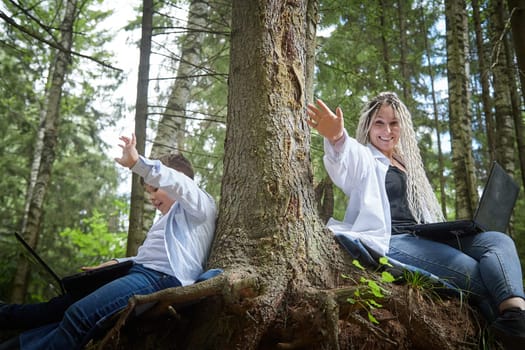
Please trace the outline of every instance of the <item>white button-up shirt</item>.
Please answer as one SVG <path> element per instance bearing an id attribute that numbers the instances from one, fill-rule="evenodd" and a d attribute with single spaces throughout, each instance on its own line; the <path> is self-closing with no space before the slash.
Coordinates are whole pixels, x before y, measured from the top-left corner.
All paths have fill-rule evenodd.
<path id="1" fill-rule="evenodd" d="M 348 136 L 345 130 L 344 137 L 333 146 L 326 138 L 324 142 L 324 165 L 333 182 L 349 197 L 348 203 L 343 222 L 331 218 L 326 225 L 333 233 L 347 236 L 352 239 L 358 239 L 368 248 L 380 255 L 384 256 L 388 251 L 391 234 L 391 224 L 390 207 L 385 185 L 385 178 L 390 162 L 380 151 L 370 144 L 365 146 Z"/>
<path id="2" fill-rule="evenodd" d="M 198 187 L 194 181 L 182 173 L 166 166 L 157 160 L 151 160 L 141 157 L 131 170 L 144 178 L 145 183 L 163 190 L 175 201 L 170 210 L 153 225 L 138 253 L 132 260 L 149 268 L 177 277 L 183 286 L 194 283 L 198 276 L 203 272 L 214 236 L 216 217 L 216 207 L 213 198 L 203 190 Z"/>

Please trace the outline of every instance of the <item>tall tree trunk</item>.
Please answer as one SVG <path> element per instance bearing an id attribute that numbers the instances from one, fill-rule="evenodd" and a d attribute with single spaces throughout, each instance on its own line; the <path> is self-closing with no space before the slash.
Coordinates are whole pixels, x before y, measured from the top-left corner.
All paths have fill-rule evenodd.
<path id="1" fill-rule="evenodd" d="M 471 121 L 471 113 L 469 107 L 469 99 L 468 84 L 469 78 L 467 57 L 468 43 L 468 30 L 466 10 L 466 5 L 464 0 L 455 1 L 447 0 L 445 4 L 448 79 L 449 97 L 449 111 L 450 129 L 452 140 L 452 158 L 456 192 L 456 218 L 471 218 L 477 205 L 478 198 L 474 170 L 474 164 L 472 152 Z"/>
<path id="2" fill-rule="evenodd" d="M 389 41 L 387 37 L 389 31 L 381 31 L 380 34 L 381 38 L 382 60 L 382 64 L 384 75 L 385 86 L 389 88 L 392 86 L 392 76 L 390 68 L 391 64 L 388 43 Z M 379 0 L 379 24 L 382 29 L 388 27 L 387 22 L 388 17 L 385 13 L 389 7 L 388 0 Z"/>
<path id="3" fill-rule="evenodd" d="M 510 88 L 511 84 L 508 73 L 509 69 L 507 65 L 507 55 L 505 47 L 507 38 L 505 34 L 505 24 L 503 19 L 504 7 L 503 0 L 494 0 L 490 2 L 490 21 L 489 26 L 492 39 L 493 47 L 492 63 L 491 63 L 493 75 L 494 100 L 496 127 L 496 138 L 498 141 L 496 144 L 496 159 L 509 173 L 513 174 L 515 167 L 514 128 Z"/>
<path id="4" fill-rule="evenodd" d="M 446 179 L 443 174 L 445 168 L 441 137 L 441 127 L 439 119 L 438 105 L 437 101 L 435 85 L 434 68 L 432 64 L 432 54 L 427 35 L 426 34 L 428 30 L 426 21 L 425 10 L 423 4 L 420 4 L 421 17 L 421 21 L 423 28 L 425 48 L 425 53 L 427 61 L 431 92 L 435 131 L 437 144 L 438 156 L 439 179 L 440 193 L 440 203 L 443 214 L 447 219 L 447 204 L 445 187 Z"/>
<path id="5" fill-rule="evenodd" d="M 184 143 L 186 132 L 186 108 L 190 98 L 192 86 L 202 68 L 200 64 L 202 57 L 201 49 L 204 37 L 204 30 L 207 26 L 207 19 L 209 8 L 208 2 L 199 0 L 194 0 L 190 3 L 187 21 L 187 33 L 182 39 L 180 50 L 181 51 L 177 73 L 165 110 L 161 119 L 157 126 L 157 132 L 152 147 L 150 155 L 153 158 L 157 158 L 164 154 L 170 153 L 177 149 L 182 150 L 184 147 Z M 146 199 L 144 209 L 143 227 L 145 234 L 151 226 L 154 216 L 155 209 Z"/>
<path id="6" fill-rule="evenodd" d="M 525 103 L 525 0 L 507 0 L 510 15 L 512 30 L 512 34 L 516 55 L 518 66 L 520 82 L 521 82 L 522 103 Z"/>
<path id="7" fill-rule="evenodd" d="M 400 58 L 399 65 L 401 73 L 401 83 L 402 87 L 403 99 L 408 105 L 413 105 L 414 99 L 410 82 L 410 77 L 408 65 L 408 55 L 409 49 L 407 39 L 407 31 L 406 27 L 407 15 L 405 12 L 404 6 L 405 0 L 397 1 L 397 15 L 399 30 L 399 46 Z"/>
<path id="8" fill-rule="evenodd" d="M 521 106 L 525 105 L 525 0 L 508 0 L 508 5 L 512 29 L 512 35 L 517 63 L 517 68 L 518 76 L 521 86 L 521 103 L 517 104 Z M 525 188 L 525 126 L 523 121 L 521 109 L 518 115 L 515 114 L 515 120 L 516 136 L 518 144 L 518 152 L 520 164 L 523 187 Z"/>
<path id="9" fill-rule="evenodd" d="M 485 121 L 487 140 L 487 153 L 489 156 L 490 163 L 496 159 L 495 152 L 496 144 L 495 127 L 491 94 L 490 83 L 491 71 L 489 66 L 486 62 L 486 46 L 483 42 L 483 31 L 481 22 L 480 9 L 478 0 L 472 0 L 473 16 L 474 28 L 476 43 L 478 54 L 478 62 L 480 74 L 480 79 L 482 91 L 481 92 L 483 111 L 485 117 Z"/>
<path id="10" fill-rule="evenodd" d="M 146 129 L 147 125 L 148 98 L 149 76 L 152 33 L 153 9 L 153 0 L 144 0 L 143 4 L 142 23 L 142 33 L 140 47 L 140 54 L 138 75 L 136 105 L 135 122 L 135 134 L 137 139 L 137 143 L 136 147 L 139 154 L 144 155 L 145 151 Z M 144 189 L 137 174 L 132 174 L 132 182 L 129 227 L 126 255 L 131 256 L 135 255 L 139 246 L 143 243 L 145 235 L 143 228 L 144 196 Z"/>
<path id="11" fill-rule="evenodd" d="M 60 103 L 62 95 L 62 90 L 71 60 L 71 49 L 73 41 L 73 26 L 78 13 L 77 0 L 69 0 L 66 4 L 65 10 L 60 28 L 60 50 L 57 51 L 50 68 L 51 79 L 47 91 L 44 120 L 43 121 L 43 135 L 40 154 L 36 152 L 33 160 L 34 168 L 39 165 L 34 184 L 28 186 L 28 197 L 29 205 L 26 205 L 26 212 L 24 216 L 24 227 L 20 230 L 30 246 L 36 249 L 39 238 L 39 233 L 42 217 L 42 207 L 50 180 L 53 166 L 60 122 Z M 28 261 L 20 256 L 18 263 L 11 293 L 11 301 L 15 303 L 23 303 L 27 290 L 27 285 L 30 272 Z M 39 139 L 35 151 L 38 151 Z"/>
<path id="12" fill-rule="evenodd" d="M 202 59 L 201 49 L 204 37 L 204 30 L 207 26 L 207 19 L 209 8 L 208 2 L 200 0 L 192 0 L 189 7 L 187 21 L 186 33 L 182 39 L 180 48 L 181 52 L 177 73 L 164 113 L 158 125 L 156 136 L 152 146 L 151 156 L 155 157 L 172 152 L 175 149 L 183 147 L 185 134 L 186 116 L 186 107 L 190 97 L 192 85 L 197 78 L 198 72 L 202 70 L 200 63 Z"/>

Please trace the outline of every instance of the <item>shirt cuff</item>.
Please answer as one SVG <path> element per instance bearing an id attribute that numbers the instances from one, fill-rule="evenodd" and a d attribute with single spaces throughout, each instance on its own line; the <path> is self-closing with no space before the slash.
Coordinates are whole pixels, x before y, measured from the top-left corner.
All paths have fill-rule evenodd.
<path id="1" fill-rule="evenodd" d="M 139 158 L 135 164 L 131 169 L 133 172 L 144 178 L 147 175 L 151 172 L 152 168 L 160 168 L 160 161 L 156 160 L 151 160 L 139 155 Z"/>

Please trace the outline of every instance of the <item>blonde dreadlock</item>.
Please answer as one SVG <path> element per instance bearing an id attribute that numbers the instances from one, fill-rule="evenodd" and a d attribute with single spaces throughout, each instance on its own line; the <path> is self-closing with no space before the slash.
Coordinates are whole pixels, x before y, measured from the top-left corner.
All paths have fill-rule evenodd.
<path id="1" fill-rule="evenodd" d="M 382 92 L 377 96 L 366 104 L 362 109 L 356 133 L 356 140 L 362 144 L 366 145 L 370 142 L 369 133 L 373 120 L 382 105 L 387 104 L 393 107 L 394 112 L 400 123 L 400 136 L 399 141 L 394 149 L 394 157 L 405 166 L 407 177 L 407 197 L 410 210 L 417 222 L 426 222 L 443 221 L 444 217 L 436 197 L 426 175 L 417 142 L 412 122 L 411 113 L 394 92 Z"/>

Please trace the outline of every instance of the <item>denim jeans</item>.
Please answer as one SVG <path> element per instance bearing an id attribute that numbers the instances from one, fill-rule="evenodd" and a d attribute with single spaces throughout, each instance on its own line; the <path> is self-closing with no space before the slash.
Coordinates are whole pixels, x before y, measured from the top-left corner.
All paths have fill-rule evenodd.
<path id="1" fill-rule="evenodd" d="M 439 242 L 426 239 L 409 234 L 398 234 L 391 237 L 389 253 L 387 255 L 404 263 L 421 268 L 436 275 L 462 290 L 467 291 L 473 302 L 478 305 L 483 314 L 488 320 L 492 320 L 498 313 L 498 307 L 501 302 L 511 297 L 518 297 L 525 298 L 523 287 L 523 278 L 520 262 L 514 242 L 509 236 L 503 233 L 490 231 L 449 240 L 444 242 Z"/>
<path id="2" fill-rule="evenodd" d="M 91 338 L 99 325 L 127 305 L 130 297 L 137 294 L 149 294 L 166 288 L 180 286 L 178 279 L 144 267 L 140 265 L 134 265 L 126 275 L 107 284 L 81 299 L 72 303 L 65 311 L 59 322 L 23 332 L 20 336 L 21 349 L 61 349 L 81 349 Z M 43 311 L 49 312 L 53 309 L 47 303 L 19 306 L 24 311 L 24 315 L 30 316 L 31 306 L 37 314 Z M 58 299 L 59 303 L 53 302 L 63 308 L 67 300 Z M 46 315 L 36 315 L 45 319 Z M 58 306 L 55 311 L 59 312 Z M 16 313 L 16 309 L 11 311 Z"/>

